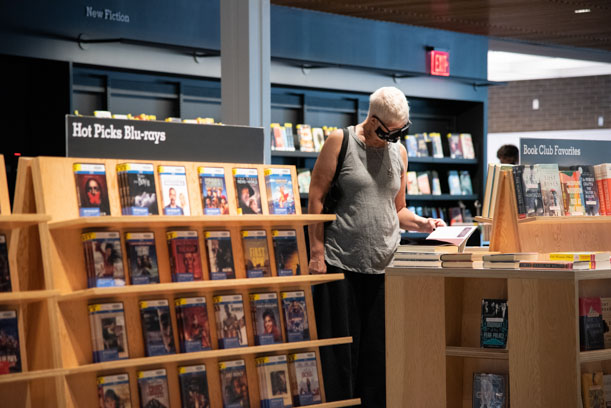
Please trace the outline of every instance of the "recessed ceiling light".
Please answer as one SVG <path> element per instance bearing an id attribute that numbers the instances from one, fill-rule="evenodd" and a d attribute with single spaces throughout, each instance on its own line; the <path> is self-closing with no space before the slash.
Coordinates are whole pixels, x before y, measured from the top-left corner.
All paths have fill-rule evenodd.
<path id="1" fill-rule="evenodd" d="M 591 10 L 586 8 L 584 9 L 578 9 L 574 10 L 575 15 L 576 14 L 587 13 L 591 12 Z"/>

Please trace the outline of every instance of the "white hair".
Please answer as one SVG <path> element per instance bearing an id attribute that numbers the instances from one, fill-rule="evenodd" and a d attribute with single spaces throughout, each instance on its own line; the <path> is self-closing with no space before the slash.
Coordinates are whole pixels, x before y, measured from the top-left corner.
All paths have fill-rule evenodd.
<path id="1" fill-rule="evenodd" d="M 409 106 L 406 97 L 402 91 L 395 87 L 383 87 L 378 89 L 370 95 L 370 99 L 368 116 L 370 117 L 374 115 L 386 124 L 395 122 L 406 123 L 409 118 Z"/>

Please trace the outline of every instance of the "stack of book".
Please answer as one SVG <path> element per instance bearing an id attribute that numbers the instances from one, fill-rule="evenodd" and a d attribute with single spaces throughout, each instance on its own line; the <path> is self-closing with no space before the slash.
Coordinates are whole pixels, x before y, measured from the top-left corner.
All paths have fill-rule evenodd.
<path id="1" fill-rule="evenodd" d="M 554 270 L 558 269 L 579 270 L 592 270 L 611 269 L 611 264 L 610 260 L 611 256 L 611 252 L 556 252 L 543 256 L 544 260 L 525 262 L 520 262 L 519 267 L 522 269 L 549 269 Z"/>
<path id="2" fill-rule="evenodd" d="M 537 261 L 539 258 L 539 254 L 530 252 L 526 253 L 509 253 L 487 254 L 482 257 L 483 263 L 483 268 L 500 269 L 519 269 L 521 262 Z"/>
<path id="3" fill-rule="evenodd" d="M 458 253 L 458 247 L 450 245 L 436 246 L 406 245 L 400 245 L 396 252 L 391 266 L 396 267 L 442 267 L 441 255 L 448 253 Z"/>
<path id="4" fill-rule="evenodd" d="M 442 254 L 441 259 L 443 268 L 468 268 L 479 269 L 483 268 L 483 256 L 491 254 L 495 254 L 495 252 L 489 252 L 489 247 L 469 247 L 464 251 L 466 252 Z"/>

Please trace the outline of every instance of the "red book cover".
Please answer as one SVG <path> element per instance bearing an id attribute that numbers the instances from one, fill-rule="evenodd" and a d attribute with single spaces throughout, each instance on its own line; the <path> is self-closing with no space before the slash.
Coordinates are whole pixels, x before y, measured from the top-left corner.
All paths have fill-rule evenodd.
<path id="1" fill-rule="evenodd" d="M 169 231 L 167 234 L 169 251 L 170 263 L 173 281 L 178 282 L 185 281 L 202 280 L 203 276 L 201 264 L 198 235 L 196 231 Z"/>

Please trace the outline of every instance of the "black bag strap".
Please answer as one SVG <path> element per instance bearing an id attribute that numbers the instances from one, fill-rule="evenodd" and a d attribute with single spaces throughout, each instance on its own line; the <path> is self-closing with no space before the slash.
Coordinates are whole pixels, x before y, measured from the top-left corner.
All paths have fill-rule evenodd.
<path id="1" fill-rule="evenodd" d="M 334 185 L 338 178 L 342 167 L 346 152 L 347 148 L 349 133 L 347 128 L 343 128 L 343 136 L 341 148 L 337 160 L 337 164 L 334 176 L 332 181 L 330 185 Z"/>

